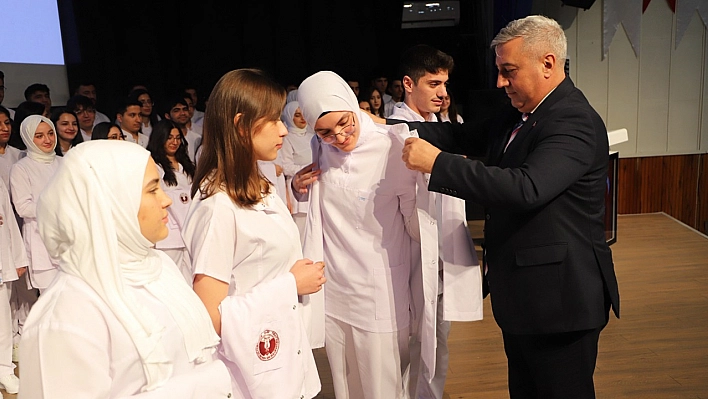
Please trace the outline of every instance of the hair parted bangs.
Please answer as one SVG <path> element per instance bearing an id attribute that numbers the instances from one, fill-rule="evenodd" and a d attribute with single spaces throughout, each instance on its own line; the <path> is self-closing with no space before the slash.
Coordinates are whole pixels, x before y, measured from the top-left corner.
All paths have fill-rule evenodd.
<path id="1" fill-rule="evenodd" d="M 259 171 L 253 150 L 252 137 L 266 121 L 279 121 L 286 97 L 286 90 L 262 71 L 257 69 L 241 69 L 227 72 L 216 84 L 209 98 L 204 118 L 201 152 L 191 191 L 192 198 L 200 188 L 204 199 L 220 191 L 224 191 L 234 203 L 242 207 L 250 207 L 260 202 L 264 193 L 269 193 L 269 186 Z"/>

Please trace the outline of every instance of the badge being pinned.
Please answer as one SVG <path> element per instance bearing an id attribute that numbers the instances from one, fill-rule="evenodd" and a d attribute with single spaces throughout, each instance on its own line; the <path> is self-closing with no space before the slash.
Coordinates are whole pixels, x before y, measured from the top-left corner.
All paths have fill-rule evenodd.
<path id="1" fill-rule="evenodd" d="M 277 333 L 271 330 L 264 330 L 260 335 L 258 343 L 256 347 L 256 353 L 259 359 L 263 361 L 267 361 L 273 359 L 276 355 L 278 351 L 280 343 L 280 340 Z"/>

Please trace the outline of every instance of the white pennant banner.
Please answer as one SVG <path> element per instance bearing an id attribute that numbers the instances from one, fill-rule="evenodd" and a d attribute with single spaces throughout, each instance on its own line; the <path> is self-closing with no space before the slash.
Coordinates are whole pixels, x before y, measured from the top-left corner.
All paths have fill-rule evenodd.
<path id="1" fill-rule="evenodd" d="M 699 12 L 698 13 L 703 22 L 704 26 L 708 27 L 708 0 L 676 0 L 676 24 L 677 24 L 675 40 L 675 48 L 678 48 L 679 44 L 687 29 L 695 12 Z"/>
<path id="2" fill-rule="evenodd" d="M 611 42 L 621 22 L 636 56 L 639 56 L 640 48 L 641 21 L 643 0 L 603 0 L 603 59 L 607 56 Z"/>

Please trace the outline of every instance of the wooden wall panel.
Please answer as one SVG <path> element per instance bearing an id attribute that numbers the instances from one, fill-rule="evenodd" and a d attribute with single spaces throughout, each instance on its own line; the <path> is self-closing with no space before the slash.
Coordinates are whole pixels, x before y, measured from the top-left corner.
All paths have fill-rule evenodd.
<path id="1" fill-rule="evenodd" d="M 618 183 L 618 214 L 631 214 L 663 212 L 700 231 L 706 233 L 705 223 L 708 219 L 708 162 L 704 153 L 697 155 L 687 155 L 656 157 L 630 158 L 621 158 L 619 162 Z"/>
<path id="2" fill-rule="evenodd" d="M 698 185 L 697 202 L 697 221 L 698 227 L 696 228 L 706 234 L 708 234 L 708 154 L 704 154 L 700 156 Z"/>

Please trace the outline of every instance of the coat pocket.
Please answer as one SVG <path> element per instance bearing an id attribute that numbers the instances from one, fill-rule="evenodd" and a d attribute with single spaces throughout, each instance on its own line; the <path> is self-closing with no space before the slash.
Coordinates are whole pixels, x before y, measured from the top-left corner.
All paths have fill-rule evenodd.
<path id="1" fill-rule="evenodd" d="M 516 265 L 521 267 L 536 266 L 563 262 L 567 255 L 567 243 L 554 243 L 544 245 L 515 249 L 515 255 Z"/>

